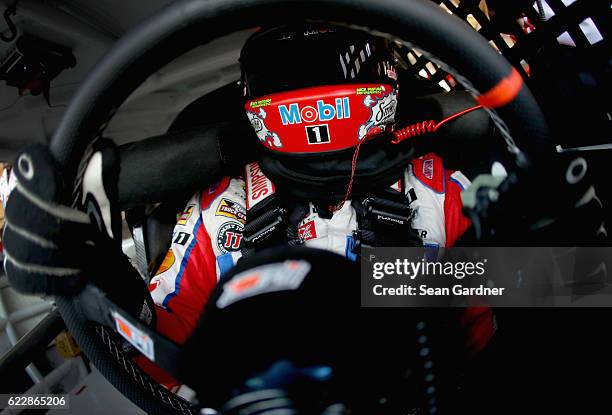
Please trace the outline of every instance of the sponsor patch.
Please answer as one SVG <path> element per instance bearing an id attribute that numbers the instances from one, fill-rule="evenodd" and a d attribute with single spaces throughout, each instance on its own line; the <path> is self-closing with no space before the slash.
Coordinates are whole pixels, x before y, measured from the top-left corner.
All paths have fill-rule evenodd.
<path id="1" fill-rule="evenodd" d="M 244 109 L 262 145 L 275 152 L 292 153 L 309 153 L 353 148 L 358 142 L 386 130 L 393 121 L 397 102 L 397 92 L 392 85 L 381 83 L 355 83 L 342 85 L 314 86 L 309 88 L 306 95 L 297 91 L 288 91 L 271 94 L 261 98 L 271 99 L 270 105 L 255 107 L 260 99 L 245 102 Z M 367 50 L 367 46 L 365 50 L 348 53 L 345 62 L 341 56 L 342 69 L 347 79 L 354 78 L 359 70 L 359 57 L 364 63 Z M 380 74 L 385 75 L 386 68 L 380 67 Z M 321 144 L 320 149 L 312 144 Z"/>
<path id="2" fill-rule="evenodd" d="M 243 224 L 247 223 L 246 222 L 246 210 L 239 204 L 229 199 L 223 198 L 219 203 L 215 215 L 217 216 L 221 216 L 237 220 Z"/>
<path id="3" fill-rule="evenodd" d="M 175 261 L 175 256 L 172 249 L 170 248 L 167 252 L 162 262 L 155 275 L 157 275 L 161 274 L 171 268 Z"/>
<path id="4" fill-rule="evenodd" d="M 387 125 L 394 122 L 397 103 L 397 96 L 395 90 L 394 90 L 387 95 L 381 98 L 372 98 L 371 95 L 366 95 L 363 101 L 364 106 L 369 107 L 371 112 L 368 121 L 359 127 L 358 138 L 361 140 L 368 136 L 385 131 Z"/>
<path id="5" fill-rule="evenodd" d="M 258 112 L 256 113 L 249 111 L 246 112 L 247 116 L 253 127 L 259 139 L 270 147 L 282 148 L 283 144 L 279 136 L 274 132 L 268 129 L 265 123 L 265 119 L 267 118 L 267 114 L 263 107 L 260 107 Z"/>
<path id="6" fill-rule="evenodd" d="M 274 184 L 267 178 L 261 170 L 258 163 L 254 162 L 247 165 L 245 174 L 246 178 L 246 205 L 247 209 L 251 209 L 266 198 L 274 194 L 275 190 Z"/>
<path id="7" fill-rule="evenodd" d="M 402 192 L 403 187 L 402 180 L 402 178 L 395 183 L 390 186 L 393 190 L 395 190 L 399 192 Z"/>
<path id="8" fill-rule="evenodd" d="M 314 122 L 324 122 L 336 119 L 346 119 L 350 118 L 350 106 L 349 97 L 340 97 L 334 99 L 333 103 L 327 103 L 323 100 L 316 100 L 316 106 L 305 105 L 307 106 L 301 106 L 297 103 L 293 103 L 288 105 L 279 105 L 279 114 L 283 125 L 301 124 L 303 122 L 309 123 Z"/>
<path id="9" fill-rule="evenodd" d="M 243 234 L 243 225 L 239 223 L 233 222 L 225 222 L 220 228 L 217 235 L 217 246 L 220 252 L 224 254 L 230 252 L 239 251 L 241 243 Z"/>
<path id="10" fill-rule="evenodd" d="M 194 205 L 189 205 L 185 211 L 181 213 L 180 214 L 178 219 L 177 224 L 181 225 L 185 225 L 190 217 L 193 211 Z"/>
<path id="11" fill-rule="evenodd" d="M 430 180 L 433 179 L 434 171 L 434 160 L 432 159 L 426 159 L 423 163 L 423 176 Z"/>
<path id="12" fill-rule="evenodd" d="M 380 86 L 376 87 L 361 87 L 356 89 L 356 94 L 359 95 L 380 94 L 385 90 L 384 86 Z"/>
<path id="13" fill-rule="evenodd" d="M 173 239 L 173 243 L 175 243 L 184 246 L 189 241 L 190 235 L 189 233 L 183 232 L 178 232 L 174 235 Z"/>
<path id="14" fill-rule="evenodd" d="M 116 325 L 116 331 L 132 345 L 150 360 L 155 362 L 154 344 L 151 338 L 145 333 L 132 324 L 117 312 L 115 310 L 111 313 Z"/>
<path id="15" fill-rule="evenodd" d="M 301 239 L 305 241 L 317 238 L 317 234 L 315 220 L 311 220 L 298 227 L 298 234 L 300 238 Z"/>
<path id="16" fill-rule="evenodd" d="M 310 270 L 311 266 L 308 262 L 301 260 L 287 260 L 281 263 L 266 264 L 238 274 L 223 286 L 223 291 L 216 304 L 218 308 L 224 308 L 238 301 L 258 295 L 267 293 L 290 290 L 294 290 L 299 287 Z"/>
<path id="17" fill-rule="evenodd" d="M 263 99 L 250 102 L 249 105 L 250 107 L 255 109 L 256 108 L 267 106 L 271 104 L 272 100 L 271 98 L 266 98 L 268 99 Z"/>
<path id="18" fill-rule="evenodd" d="M 329 128 L 327 124 L 320 124 L 322 125 L 305 126 L 308 144 L 325 144 L 331 142 L 331 139 L 329 133 Z"/>
<path id="19" fill-rule="evenodd" d="M 445 193 L 445 185 L 446 175 L 442 160 L 433 153 L 429 153 L 411 161 L 414 176 L 425 186 L 437 193 Z"/>

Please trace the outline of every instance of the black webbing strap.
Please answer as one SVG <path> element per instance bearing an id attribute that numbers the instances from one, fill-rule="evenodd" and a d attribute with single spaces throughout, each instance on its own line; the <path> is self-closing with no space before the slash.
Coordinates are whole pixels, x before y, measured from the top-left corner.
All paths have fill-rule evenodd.
<path id="1" fill-rule="evenodd" d="M 413 210 L 409 205 L 417 198 L 412 188 L 406 196 L 403 189 L 399 191 L 391 189 L 386 189 L 377 196 L 354 199 L 352 203 L 357 215 L 358 229 L 352 234 L 355 240 L 354 253 L 358 253 L 360 247 L 403 246 L 422 246 L 422 240 L 412 228 L 411 224 L 413 216 Z"/>
<path id="2" fill-rule="evenodd" d="M 299 237 L 297 228 L 299 223 L 306 215 L 308 211 L 307 207 L 303 204 L 294 201 L 292 202 L 280 197 L 276 193 L 267 197 L 264 201 L 250 209 L 247 210 L 247 221 L 244 228 L 241 251 L 243 257 L 247 257 L 251 255 L 255 252 L 267 248 L 288 244 L 294 246 L 304 243 Z"/>
<path id="3" fill-rule="evenodd" d="M 403 191 L 386 189 L 374 197 L 358 198 L 351 201 L 357 215 L 358 229 L 352 233 L 355 241 L 353 253 L 357 253 L 362 246 L 370 247 L 387 246 L 422 246 L 422 240 L 411 227 L 413 211 L 409 204 L 417 198 L 413 189 L 406 196 Z M 299 222 L 308 214 L 308 209 L 299 204 L 291 208 L 287 207 L 294 204 L 280 198 L 276 194 L 271 196 L 263 203 L 247 211 L 247 221 L 243 233 L 243 243 L 241 251 L 244 257 L 248 257 L 258 250 L 285 244 L 298 245 L 303 243 L 298 234 L 297 228 Z"/>
<path id="4" fill-rule="evenodd" d="M 242 248 L 241 247 L 242 256 L 246 258 L 251 255 L 257 250 L 272 246 L 285 240 L 284 239 L 287 220 L 287 210 L 278 206 L 276 206 L 267 211 L 260 210 L 259 215 L 249 211 L 247 213 L 247 222 L 243 231 Z"/>

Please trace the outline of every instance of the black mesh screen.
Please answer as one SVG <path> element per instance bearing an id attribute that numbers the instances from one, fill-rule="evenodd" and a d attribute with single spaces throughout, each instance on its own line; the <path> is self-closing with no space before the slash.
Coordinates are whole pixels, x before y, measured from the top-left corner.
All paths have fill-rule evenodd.
<path id="1" fill-rule="evenodd" d="M 540 102 L 559 144 L 566 148 L 611 142 L 609 93 L 610 89 L 610 6 L 607 1 L 591 0 L 432 0 L 446 11 L 464 20 L 488 40 L 490 44 L 508 59 L 524 78 Z M 408 64 L 410 73 L 434 83 L 441 89 L 448 90 L 461 88 L 454 78 L 416 50 L 404 49 L 402 58 Z"/>

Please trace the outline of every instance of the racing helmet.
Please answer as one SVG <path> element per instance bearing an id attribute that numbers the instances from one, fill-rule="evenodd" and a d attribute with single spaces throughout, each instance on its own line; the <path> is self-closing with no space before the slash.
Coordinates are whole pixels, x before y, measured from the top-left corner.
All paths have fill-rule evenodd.
<path id="1" fill-rule="evenodd" d="M 337 27 L 294 24 L 259 31 L 248 40 L 241 53 L 242 78 L 244 89 L 246 114 L 263 146 L 274 153 L 293 154 L 319 154 L 349 149 L 380 134 L 393 125 L 397 106 L 398 83 L 397 72 L 392 53 L 385 40 L 371 36 L 366 33 Z"/>
<path id="2" fill-rule="evenodd" d="M 393 146 L 384 136 L 389 135 L 396 121 L 399 89 L 394 43 L 361 31 L 329 25 L 300 22 L 291 22 L 282 26 L 260 29 L 248 39 L 241 52 L 240 58 L 245 112 L 263 149 L 257 159 L 261 170 L 283 194 L 298 200 L 333 205 L 342 201 L 350 191 L 353 196 L 366 195 L 397 182 L 414 154 L 414 148 L 405 142 Z"/>

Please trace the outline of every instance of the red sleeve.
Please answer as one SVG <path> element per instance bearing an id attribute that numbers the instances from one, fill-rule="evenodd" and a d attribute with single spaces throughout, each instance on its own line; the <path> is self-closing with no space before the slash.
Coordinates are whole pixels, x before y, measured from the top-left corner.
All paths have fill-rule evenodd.
<path id="1" fill-rule="evenodd" d="M 465 335 L 465 345 L 468 352 L 469 356 L 473 356 L 481 352 L 489 343 L 495 332 L 495 322 L 494 315 L 491 308 L 487 305 L 482 303 L 476 303 L 471 306 L 466 308 L 463 313 L 460 320 L 460 324 L 464 331 Z M 453 246 L 456 241 L 465 231 L 471 224 L 470 220 L 463 215 L 462 210 L 462 203 L 460 195 L 465 185 L 469 185 L 469 181 L 461 174 L 450 171 L 446 173 L 446 190 L 444 206 L 445 216 L 446 244 L 447 247 Z"/>
<path id="2" fill-rule="evenodd" d="M 471 224 L 470 220 L 463 215 L 462 208 L 461 193 L 463 189 L 462 184 L 450 176 L 455 172 L 451 171 L 446 171 L 446 192 L 444 202 L 446 242 L 447 247 L 453 246 L 456 241 L 465 231 Z"/>
<path id="3" fill-rule="evenodd" d="M 192 333 L 209 298 L 217 283 L 216 266 L 216 259 L 211 244 L 210 238 L 202 223 L 196 226 L 194 241 L 182 259 L 181 267 L 176 279 L 176 291 L 167 296 L 166 308 L 156 307 L 157 317 L 157 330 L 178 344 L 183 344 Z"/>
<path id="4" fill-rule="evenodd" d="M 196 327 L 202 312 L 217 283 L 216 259 L 202 213 L 207 210 L 217 197 L 227 189 L 229 182 L 229 178 L 224 178 L 217 184 L 202 192 L 199 209 L 193 208 L 197 215 L 192 218 L 184 219 L 185 223 L 178 222 L 176 229 L 182 232 L 186 232 L 192 235 L 188 244 L 180 247 L 174 241 L 169 253 L 172 257 L 171 264 L 177 263 L 175 267 L 160 272 L 166 272 L 166 278 L 173 282 L 174 290 L 165 296 L 162 305 L 156 305 L 156 330 L 176 343 L 183 345 Z M 140 368 L 159 383 L 170 389 L 177 387 L 180 383 L 144 356 L 140 355 L 133 359 Z M 152 291 L 157 287 L 153 283 L 148 289 Z"/>
<path id="5" fill-rule="evenodd" d="M 216 258 L 207 228 L 210 225 L 204 222 L 204 214 L 216 199 L 220 195 L 228 188 L 230 179 L 226 177 L 216 184 L 201 193 L 199 215 L 193 226 L 191 242 L 185 248 L 182 257 L 177 257 L 177 261 L 180 265 L 174 277 L 175 290 L 166 296 L 163 302 L 163 307 L 157 307 L 157 330 L 177 343 L 183 344 L 192 333 L 196 326 L 204 308 L 217 283 Z"/>

